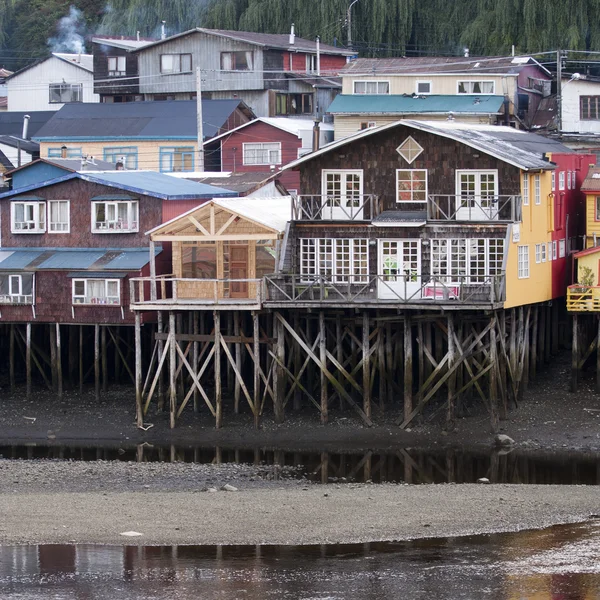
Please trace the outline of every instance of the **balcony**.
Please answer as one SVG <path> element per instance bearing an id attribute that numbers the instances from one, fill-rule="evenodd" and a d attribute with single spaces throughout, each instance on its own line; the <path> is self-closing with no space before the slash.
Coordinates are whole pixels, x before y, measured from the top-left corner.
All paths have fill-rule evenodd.
<path id="1" fill-rule="evenodd" d="M 263 285 L 261 279 L 201 279 L 179 278 L 169 275 L 164 276 L 132 278 L 130 282 L 130 301 L 132 310 L 157 310 L 182 309 L 188 310 L 201 309 L 255 309 L 260 307 L 263 297 Z"/>
<path id="2" fill-rule="evenodd" d="M 427 208 L 427 222 L 461 222 L 465 221 L 480 222 L 495 222 L 504 223 L 521 221 L 521 196 L 517 195 L 493 196 L 436 195 L 428 195 Z"/>
<path id="3" fill-rule="evenodd" d="M 452 276 L 452 282 L 446 277 L 387 275 L 349 276 L 343 281 L 327 276 L 316 275 L 312 276 L 283 274 L 266 276 L 264 280 L 264 304 L 274 306 L 292 304 L 297 307 L 303 306 L 348 305 L 444 305 L 448 307 L 486 307 L 502 304 L 505 299 L 505 274 L 483 277 Z"/>
<path id="4" fill-rule="evenodd" d="M 0 304 L 5 305 L 33 305 L 33 294 L 2 294 L 0 297 Z"/>
<path id="5" fill-rule="evenodd" d="M 600 312 L 600 286 L 589 287 L 576 284 L 567 287 L 567 310 L 571 312 Z"/>
<path id="6" fill-rule="evenodd" d="M 300 195 L 292 198 L 292 221 L 369 221 L 379 214 L 380 210 L 378 197 L 372 194 L 339 196 L 319 194 L 315 195 Z"/>

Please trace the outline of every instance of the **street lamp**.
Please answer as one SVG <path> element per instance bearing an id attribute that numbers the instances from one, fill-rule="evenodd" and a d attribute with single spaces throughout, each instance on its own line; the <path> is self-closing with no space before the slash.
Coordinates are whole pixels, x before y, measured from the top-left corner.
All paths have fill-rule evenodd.
<path id="1" fill-rule="evenodd" d="M 352 50 L 352 35 L 351 12 L 351 8 L 360 0 L 353 0 L 350 4 L 347 10 L 347 30 L 348 28 L 347 35 L 347 44 L 349 49 Z"/>

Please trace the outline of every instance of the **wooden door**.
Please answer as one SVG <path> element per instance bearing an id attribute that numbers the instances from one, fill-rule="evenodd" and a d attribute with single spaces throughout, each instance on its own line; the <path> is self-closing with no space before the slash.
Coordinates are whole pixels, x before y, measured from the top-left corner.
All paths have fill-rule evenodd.
<path id="1" fill-rule="evenodd" d="M 237 280 L 243 280 L 248 278 L 248 246 L 241 246 L 233 245 L 230 248 L 230 298 L 248 298 L 248 281 L 234 281 Z"/>

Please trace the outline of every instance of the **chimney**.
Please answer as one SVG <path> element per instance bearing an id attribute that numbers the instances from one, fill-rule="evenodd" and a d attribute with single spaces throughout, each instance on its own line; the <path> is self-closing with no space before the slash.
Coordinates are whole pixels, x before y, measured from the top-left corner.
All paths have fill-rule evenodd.
<path id="1" fill-rule="evenodd" d="M 161 29 L 161 40 L 167 39 L 166 38 L 166 31 L 165 29 L 166 21 L 163 20 L 162 22 Z"/>
<path id="2" fill-rule="evenodd" d="M 469 56 L 469 48 L 464 48 L 464 57 L 468 58 Z"/>
<path id="3" fill-rule="evenodd" d="M 81 159 L 81 165 L 80 170 L 82 170 L 82 171 L 86 169 L 87 161 L 85 156 L 82 156 Z"/>
<path id="4" fill-rule="evenodd" d="M 67 146 L 65 145 L 64 144 L 61 148 L 61 158 L 66 159 L 67 157 Z"/>
<path id="5" fill-rule="evenodd" d="M 115 165 L 115 170 L 121 171 L 125 169 L 123 160 L 118 160 Z"/>
<path id="6" fill-rule="evenodd" d="M 25 114 L 23 118 L 23 120 L 22 139 L 27 140 L 28 138 L 28 128 L 30 117 L 30 115 L 26 114 Z"/>
<path id="7" fill-rule="evenodd" d="M 289 43 L 290 45 L 294 45 L 295 41 L 295 27 L 293 23 L 292 22 L 289 38 Z"/>
<path id="8" fill-rule="evenodd" d="M 320 144 L 320 123 L 318 119 L 317 118 L 314 122 L 313 130 L 312 151 L 314 152 L 318 150 L 319 150 Z"/>
<path id="9" fill-rule="evenodd" d="M 316 73 L 319 77 L 321 75 L 320 68 L 320 38 L 318 35 L 316 38 Z"/>
<path id="10" fill-rule="evenodd" d="M 140 31 L 137 31 L 137 40 L 139 43 L 140 39 Z"/>

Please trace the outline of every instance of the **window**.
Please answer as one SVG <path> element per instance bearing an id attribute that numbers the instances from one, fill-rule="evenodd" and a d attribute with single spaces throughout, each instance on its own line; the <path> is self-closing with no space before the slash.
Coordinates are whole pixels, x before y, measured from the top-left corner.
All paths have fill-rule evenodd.
<path id="1" fill-rule="evenodd" d="M 44 202 L 33 201 L 29 202 L 15 202 L 11 203 L 11 233 L 42 233 L 46 231 L 45 217 L 46 207 Z"/>
<path id="2" fill-rule="evenodd" d="M 82 102 L 83 84 L 72 84 L 62 82 L 64 83 L 49 83 L 49 103 L 67 103 Z"/>
<path id="3" fill-rule="evenodd" d="M 571 171 L 567 171 L 567 188 L 568 190 L 572 189 L 571 176 Z"/>
<path id="4" fill-rule="evenodd" d="M 522 194 L 523 192 L 523 205 L 528 207 L 529 203 L 529 177 L 526 173 L 523 177 Z"/>
<path id="5" fill-rule="evenodd" d="M 120 305 L 120 283 L 118 279 L 73 279 L 72 288 L 72 300 L 73 304 L 85 304 Z"/>
<path id="6" fill-rule="evenodd" d="M 139 231 L 138 214 L 138 201 L 92 201 L 92 232 L 97 233 L 112 233 L 135 232 Z"/>
<path id="7" fill-rule="evenodd" d="M 68 233 L 70 230 L 70 202 L 67 200 L 50 200 L 48 203 L 48 231 L 51 233 Z"/>
<path id="8" fill-rule="evenodd" d="M 580 96 L 580 120 L 600 120 L 600 96 Z"/>
<path id="9" fill-rule="evenodd" d="M 432 82 L 430 81 L 417 81 L 416 84 L 416 93 L 419 95 L 424 95 L 431 94 Z"/>
<path id="10" fill-rule="evenodd" d="M 163 74 L 167 74 L 188 73 L 192 71 L 192 54 L 162 54 L 160 57 L 160 72 Z"/>
<path id="11" fill-rule="evenodd" d="M 465 80 L 467 81 L 457 81 L 457 94 L 495 94 L 495 82 L 493 81 Z"/>
<path id="12" fill-rule="evenodd" d="M 489 277 L 501 274 L 504 254 L 504 240 L 500 238 L 496 239 L 480 238 L 472 238 L 468 239 L 431 239 L 431 275 L 448 283 L 466 283 L 477 284 L 489 282 Z"/>
<path id="13" fill-rule="evenodd" d="M 313 114 L 313 93 L 291 94 L 278 93 L 276 96 L 276 115 L 283 115 L 306 114 Z"/>
<path id="14" fill-rule="evenodd" d="M 538 174 L 534 176 L 534 197 L 535 205 L 540 205 L 541 203 L 541 182 L 540 175 Z"/>
<path id="15" fill-rule="evenodd" d="M 122 161 L 126 169 L 136 170 L 138 167 L 138 148 L 133 146 L 127 146 L 125 147 L 105 147 L 103 157 L 105 161 L 114 163 Z"/>
<path id="16" fill-rule="evenodd" d="M 307 54 L 306 57 L 306 72 L 311 73 L 316 73 L 317 71 L 317 56 L 315 55 Z"/>
<path id="17" fill-rule="evenodd" d="M 68 147 L 66 151 L 67 158 L 82 158 L 82 148 L 78 148 Z M 62 147 L 52 147 L 48 149 L 47 154 L 49 158 L 62 158 Z"/>
<path id="18" fill-rule="evenodd" d="M 547 245 L 548 262 L 553 260 L 552 243 L 553 242 L 548 242 Z"/>
<path id="19" fill-rule="evenodd" d="M 275 142 L 271 143 L 243 143 L 243 165 L 274 165 L 281 164 L 282 160 L 281 155 L 281 142 Z"/>
<path id="20" fill-rule="evenodd" d="M 546 245 L 547 244 L 544 243 L 540 244 L 541 254 L 541 262 L 544 263 L 546 262 Z"/>
<path id="21" fill-rule="evenodd" d="M 234 52 L 221 52 L 221 69 L 227 71 L 250 71 L 254 70 L 253 51 L 236 51 Z"/>
<path id="22" fill-rule="evenodd" d="M 23 274 L 0 274 L 0 304 L 33 304 L 33 273 L 25 273 Z"/>
<path id="23" fill-rule="evenodd" d="M 596 196 L 596 202 L 595 219 L 596 221 L 600 221 L 600 196 Z"/>
<path id="24" fill-rule="evenodd" d="M 397 191 L 396 202 L 426 202 L 427 198 L 427 170 L 407 169 L 402 170 L 400 169 L 396 171 L 397 175 Z"/>
<path id="25" fill-rule="evenodd" d="M 396 150 L 410 165 L 424 150 L 410 135 Z"/>
<path id="26" fill-rule="evenodd" d="M 126 75 L 126 56 L 116 56 L 114 57 L 108 57 L 108 77 L 118 77 Z"/>
<path id="27" fill-rule="evenodd" d="M 159 156 L 160 172 L 190 172 L 194 170 L 194 155 L 195 151 L 194 147 L 161 147 L 159 151 Z"/>
<path id="28" fill-rule="evenodd" d="M 543 244 L 536 244 L 535 247 L 535 259 L 536 263 L 541 263 L 541 248 Z"/>
<path id="29" fill-rule="evenodd" d="M 365 122 L 361 122 L 360 126 L 360 130 L 364 130 L 369 128 L 373 128 L 376 127 L 376 122 L 374 121 L 369 121 Z"/>
<path id="30" fill-rule="evenodd" d="M 566 254 L 566 240 L 562 238 L 559 242 L 558 257 L 560 258 L 564 258 Z"/>
<path id="31" fill-rule="evenodd" d="M 518 278 L 520 279 L 529 278 L 529 245 L 520 245 L 517 247 L 518 253 Z"/>
<path id="32" fill-rule="evenodd" d="M 553 193 L 556 189 L 556 175 L 554 171 L 551 174 L 551 190 Z"/>
<path id="33" fill-rule="evenodd" d="M 553 260 L 557 260 L 557 241 L 553 241 L 552 244 L 552 258 Z"/>
<path id="34" fill-rule="evenodd" d="M 371 95 L 386 94 L 390 94 L 390 86 L 389 81 L 378 81 L 375 80 L 371 81 L 354 81 L 353 90 L 354 88 L 354 94 L 366 94 Z"/>
<path id="35" fill-rule="evenodd" d="M 300 238 L 300 272 L 305 281 L 310 281 L 316 276 L 322 276 L 328 278 L 337 283 L 366 283 L 368 276 L 368 239 L 342 239 L 318 238 L 312 239 Z"/>
<path id="36" fill-rule="evenodd" d="M 560 191 L 565 190 L 565 173 L 566 172 L 562 171 L 560 172 L 559 173 L 559 189 Z"/>

